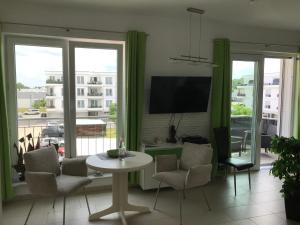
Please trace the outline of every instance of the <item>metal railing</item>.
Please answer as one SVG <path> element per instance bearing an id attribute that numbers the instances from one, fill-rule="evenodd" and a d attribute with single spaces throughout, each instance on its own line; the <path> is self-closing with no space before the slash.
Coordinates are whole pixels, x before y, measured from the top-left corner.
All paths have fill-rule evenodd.
<path id="1" fill-rule="evenodd" d="M 114 121 L 110 121 L 108 117 L 81 117 L 76 119 L 76 133 L 78 133 L 81 125 L 83 130 L 87 130 L 89 132 L 83 133 L 81 131 L 81 135 L 76 136 L 76 155 L 89 155 L 101 153 L 106 152 L 107 150 L 116 148 L 117 143 L 116 134 L 116 124 Z M 51 143 L 57 143 L 60 147 L 64 147 L 65 140 L 64 139 L 64 125 L 63 118 L 18 118 L 18 139 L 25 137 L 25 145 L 28 146 L 28 141 L 25 135 L 31 134 L 33 138 L 34 145 L 36 145 L 39 138 L 41 146 L 47 146 L 50 140 Z M 18 143 L 17 139 L 15 143 Z"/>
<path id="2" fill-rule="evenodd" d="M 90 84 L 94 85 L 92 84 L 97 84 L 102 85 L 102 82 L 100 81 L 90 81 L 86 83 Z"/>
<path id="3" fill-rule="evenodd" d="M 104 94 L 102 93 L 88 93 L 88 96 L 102 96 Z"/>
<path id="4" fill-rule="evenodd" d="M 46 82 L 46 84 L 61 84 L 64 82 L 62 80 L 58 79 L 47 79 Z"/>
<path id="5" fill-rule="evenodd" d="M 88 108 L 102 108 L 102 106 L 100 105 L 89 105 Z"/>

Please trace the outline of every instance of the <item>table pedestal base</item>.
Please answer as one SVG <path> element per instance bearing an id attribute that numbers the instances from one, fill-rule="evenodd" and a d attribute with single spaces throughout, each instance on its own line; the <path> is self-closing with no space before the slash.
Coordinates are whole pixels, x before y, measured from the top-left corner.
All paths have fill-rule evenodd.
<path id="1" fill-rule="evenodd" d="M 128 203 L 128 173 L 126 172 L 120 172 L 118 173 L 113 173 L 112 195 L 112 206 L 106 209 L 96 213 L 90 215 L 89 218 L 90 221 L 100 220 L 101 217 L 114 213 L 119 212 L 120 217 L 123 225 L 127 225 L 124 212 L 127 211 L 147 212 L 151 212 L 150 211 L 148 207 L 132 205 L 133 204 Z"/>

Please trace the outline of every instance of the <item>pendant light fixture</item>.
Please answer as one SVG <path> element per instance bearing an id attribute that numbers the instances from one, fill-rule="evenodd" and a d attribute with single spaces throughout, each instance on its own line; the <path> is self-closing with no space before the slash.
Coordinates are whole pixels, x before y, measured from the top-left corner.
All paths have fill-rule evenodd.
<path id="1" fill-rule="evenodd" d="M 202 57 L 201 54 L 201 47 L 202 27 L 202 16 L 205 12 L 205 11 L 200 9 L 194 8 L 186 8 L 189 13 L 189 17 L 188 46 L 188 54 L 181 55 L 178 57 L 169 57 L 169 60 L 175 62 L 185 62 L 194 65 L 206 65 L 214 67 L 215 67 L 219 66 L 215 64 L 214 63 L 209 61 L 208 58 Z M 198 56 L 194 55 L 192 55 L 192 14 L 196 14 L 199 15 L 199 32 L 198 51 Z"/>

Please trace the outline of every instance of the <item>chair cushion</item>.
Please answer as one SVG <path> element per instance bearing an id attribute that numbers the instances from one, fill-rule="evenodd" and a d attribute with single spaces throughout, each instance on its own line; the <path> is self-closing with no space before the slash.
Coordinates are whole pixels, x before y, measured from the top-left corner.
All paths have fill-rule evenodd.
<path id="1" fill-rule="evenodd" d="M 210 164 L 212 159 L 212 151 L 213 153 L 211 146 L 208 144 L 196 144 L 185 142 L 183 146 L 182 155 L 181 154 L 180 165 L 181 169 L 186 170 L 187 170 L 193 167 L 204 164 Z"/>
<path id="2" fill-rule="evenodd" d="M 90 183 L 91 183 L 91 179 L 87 178 L 89 177 L 73 176 L 65 175 L 61 175 L 56 178 L 57 183 L 58 195 L 65 195 L 75 191 L 80 188 Z"/>
<path id="3" fill-rule="evenodd" d="M 161 172 L 173 171 L 177 170 L 177 155 L 173 154 L 171 155 L 158 155 L 155 157 L 156 173 Z"/>
<path id="4" fill-rule="evenodd" d="M 26 171 L 35 172 L 45 172 L 52 173 L 58 175 L 60 174 L 60 169 L 57 152 L 56 151 L 54 147 L 54 146 L 44 148 L 24 153 L 24 158 Z"/>
<path id="5" fill-rule="evenodd" d="M 176 190 L 183 190 L 185 186 L 185 182 L 187 173 L 187 171 L 181 170 L 175 170 L 177 171 L 161 172 L 157 173 L 154 175 L 153 176 L 154 179 L 167 184 L 174 188 Z"/>
<path id="6" fill-rule="evenodd" d="M 254 166 L 254 164 L 245 160 L 241 159 L 233 158 L 228 158 L 225 162 L 226 164 L 231 166 L 237 169 L 238 170 L 242 170 L 250 168 Z"/>

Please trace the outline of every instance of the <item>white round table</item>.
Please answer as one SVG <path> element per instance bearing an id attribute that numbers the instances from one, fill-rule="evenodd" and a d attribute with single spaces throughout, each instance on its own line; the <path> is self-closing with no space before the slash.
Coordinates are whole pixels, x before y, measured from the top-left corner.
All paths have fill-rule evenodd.
<path id="1" fill-rule="evenodd" d="M 87 166 L 97 171 L 112 173 L 113 177 L 112 190 L 112 206 L 104 210 L 95 213 L 90 215 L 89 218 L 90 221 L 99 220 L 102 216 L 108 215 L 112 213 L 119 212 L 123 225 L 127 225 L 124 213 L 126 211 L 151 212 L 148 207 L 132 205 L 133 204 L 128 203 L 128 172 L 136 171 L 142 169 L 147 166 L 153 161 L 151 156 L 141 152 L 129 151 L 130 154 L 135 156 L 129 156 L 122 160 L 118 159 L 102 159 L 97 155 L 89 156 L 86 161 Z"/>

